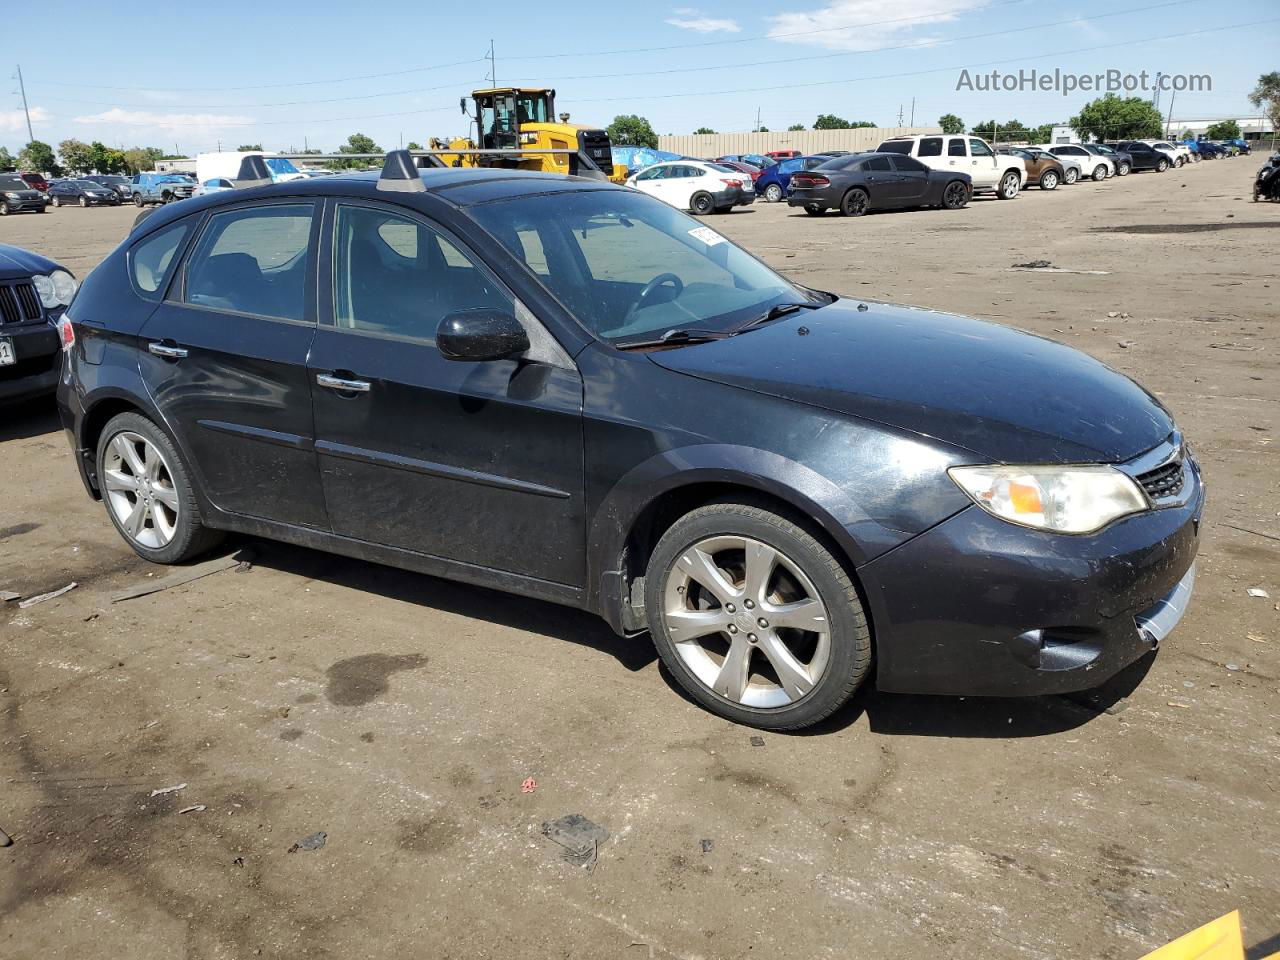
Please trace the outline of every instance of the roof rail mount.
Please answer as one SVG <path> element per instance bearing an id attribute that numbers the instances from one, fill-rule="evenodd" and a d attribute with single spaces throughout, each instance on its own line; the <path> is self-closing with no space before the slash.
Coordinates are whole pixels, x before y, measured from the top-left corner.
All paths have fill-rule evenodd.
<path id="1" fill-rule="evenodd" d="M 376 188 L 381 191 L 404 192 L 425 192 L 425 186 L 420 177 L 418 165 L 410 151 L 401 149 L 388 152 Z"/>
<path id="2" fill-rule="evenodd" d="M 269 185 L 274 182 L 271 174 L 261 154 L 252 154 L 242 158 L 239 170 L 234 182 L 235 188 L 248 188 Z"/>

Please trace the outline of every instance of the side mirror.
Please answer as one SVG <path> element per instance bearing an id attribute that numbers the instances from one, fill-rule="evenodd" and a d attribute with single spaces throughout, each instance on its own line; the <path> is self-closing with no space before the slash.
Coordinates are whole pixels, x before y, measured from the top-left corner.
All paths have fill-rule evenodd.
<path id="1" fill-rule="evenodd" d="M 514 316 L 504 311 L 484 308 L 449 313 L 441 322 L 436 333 L 436 345 L 446 359 L 473 362 L 506 359 L 525 353 L 530 347 L 530 342 L 526 331 Z"/>

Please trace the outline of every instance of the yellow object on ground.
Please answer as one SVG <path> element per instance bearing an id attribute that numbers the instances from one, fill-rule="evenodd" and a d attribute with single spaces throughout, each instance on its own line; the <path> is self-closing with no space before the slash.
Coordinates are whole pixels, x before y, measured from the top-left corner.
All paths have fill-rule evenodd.
<path id="1" fill-rule="evenodd" d="M 1234 911 L 1209 923 L 1146 955 L 1142 960 L 1245 960 L 1245 956 L 1239 911 Z M 1265 960 L 1280 960 L 1280 954 L 1276 954 Z"/>

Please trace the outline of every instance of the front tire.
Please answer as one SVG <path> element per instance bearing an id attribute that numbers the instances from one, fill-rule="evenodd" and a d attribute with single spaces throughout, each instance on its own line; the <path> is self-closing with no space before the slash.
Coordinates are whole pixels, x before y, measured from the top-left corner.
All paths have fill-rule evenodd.
<path id="1" fill-rule="evenodd" d="M 79 204 L 82 208 L 86 208 L 89 204 L 88 198 L 82 195 L 79 199 Z"/>
<path id="2" fill-rule="evenodd" d="M 1106 179 L 1108 174 L 1106 165 L 1100 164 L 1093 169 L 1092 178 L 1094 182 L 1100 182 Z"/>
<path id="3" fill-rule="evenodd" d="M 1071 185 L 1077 182 L 1079 178 L 1079 170 L 1075 167 L 1071 167 L 1066 170 L 1064 181 L 1067 185 Z"/>
<path id="4" fill-rule="evenodd" d="M 142 198 L 141 194 L 135 193 L 132 197 L 133 202 L 136 207 L 141 208 L 144 206 L 143 198 Z"/>
<path id="5" fill-rule="evenodd" d="M 869 196 L 865 190 L 855 187 L 848 191 L 841 200 L 840 211 L 842 216 L 851 217 L 859 217 L 864 215 L 869 207 Z"/>
<path id="6" fill-rule="evenodd" d="M 171 564 L 187 561 L 212 548 L 222 537 L 222 533 L 203 527 L 191 477 L 170 438 L 148 418 L 136 413 L 123 413 L 111 419 L 102 432 L 96 453 L 97 477 L 109 518 L 125 541 L 140 556 L 154 563 Z"/>
<path id="7" fill-rule="evenodd" d="M 61 201 L 60 197 L 56 196 L 52 200 L 52 205 L 55 207 L 61 207 Z"/>
<path id="8" fill-rule="evenodd" d="M 649 562 L 646 577 L 646 609 L 652 637 L 665 666 L 689 696 L 712 712 L 738 723 L 773 730 L 795 730 L 821 721 L 845 703 L 867 675 L 871 661 L 870 635 L 857 591 L 842 565 L 820 541 L 794 522 L 761 507 L 726 502 L 700 507 L 681 518 L 662 536 Z"/>
<path id="9" fill-rule="evenodd" d="M 1015 198 L 1019 192 L 1020 186 L 1020 179 L 1018 174 L 1014 171 L 1008 171 L 1003 176 L 997 189 L 996 195 L 998 199 L 1006 200 Z"/>
<path id="10" fill-rule="evenodd" d="M 1121 177 L 1127 176 L 1131 172 L 1131 168 L 1130 164 L 1122 162 L 1119 166 L 1116 174 Z"/>
<path id="11" fill-rule="evenodd" d="M 765 187 L 764 196 L 767 201 L 773 203 L 780 202 L 783 198 L 783 191 L 781 186 L 775 183 L 771 183 Z"/>
<path id="12" fill-rule="evenodd" d="M 714 209 L 714 200 L 710 194 L 705 192 L 694 193 L 690 200 L 690 209 L 693 214 L 700 216 L 704 216 L 712 213 Z"/>
<path id="13" fill-rule="evenodd" d="M 945 186 L 942 196 L 942 208 L 950 210 L 962 209 L 967 203 L 969 198 L 969 190 L 963 182 L 958 180 L 953 180 Z"/>
<path id="14" fill-rule="evenodd" d="M 1040 189 L 1050 191 L 1055 190 L 1059 184 L 1059 177 L 1056 171 L 1052 170 L 1048 170 L 1043 173 L 1040 178 L 1039 185 Z"/>
<path id="15" fill-rule="evenodd" d="M 1169 168 L 1169 163 L 1167 159 L 1161 158 L 1157 163 L 1155 169 L 1157 173 L 1161 173 L 1166 172 Z"/>

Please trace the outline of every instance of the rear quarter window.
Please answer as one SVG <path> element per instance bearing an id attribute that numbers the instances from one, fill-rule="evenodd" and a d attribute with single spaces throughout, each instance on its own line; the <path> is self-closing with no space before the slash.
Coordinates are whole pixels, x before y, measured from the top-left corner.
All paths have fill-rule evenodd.
<path id="1" fill-rule="evenodd" d="M 191 231 L 193 224 L 189 218 L 166 227 L 138 242 L 129 253 L 129 269 L 135 289 L 144 297 L 157 300 L 161 298 L 177 260 L 177 255 Z"/>

